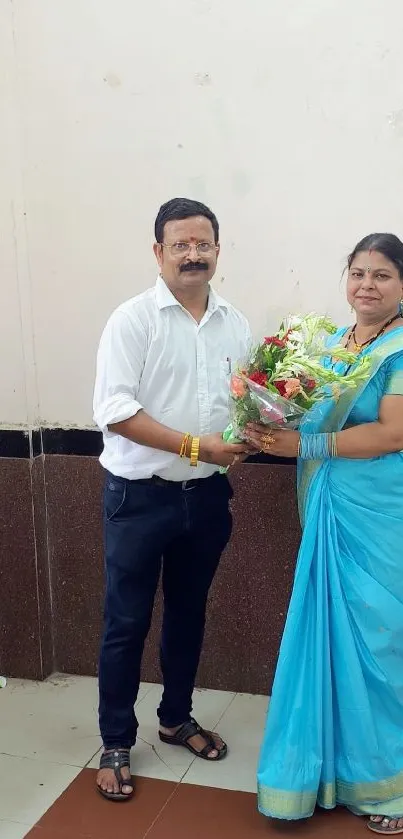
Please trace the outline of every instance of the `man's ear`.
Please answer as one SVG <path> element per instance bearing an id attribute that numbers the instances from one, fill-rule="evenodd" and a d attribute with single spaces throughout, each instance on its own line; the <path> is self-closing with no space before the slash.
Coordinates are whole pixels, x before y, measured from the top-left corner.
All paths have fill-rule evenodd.
<path id="1" fill-rule="evenodd" d="M 162 267 L 163 249 L 162 245 L 156 242 L 153 246 L 154 255 L 155 255 L 157 261 L 160 268 Z"/>

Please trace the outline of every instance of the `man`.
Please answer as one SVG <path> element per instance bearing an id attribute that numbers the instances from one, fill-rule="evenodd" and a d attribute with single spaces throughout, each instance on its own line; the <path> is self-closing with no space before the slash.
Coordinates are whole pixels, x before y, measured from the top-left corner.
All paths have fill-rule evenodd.
<path id="1" fill-rule="evenodd" d="M 219 472 L 219 466 L 229 467 L 248 454 L 248 445 L 225 445 L 221 435 L 228 422 L 228 388 L 231 365 L 246 355 L 252 339 L 246 318 L 214 292 L 209 284 L 215 272 L 219 250 L 219 226 L 215 216 L 205 205 L 186 199 L 173 199 L 161 207 L 156 220 L 154 251 L 160 271 L 156 286 L 120 306 L 110 317 L 99 344 L 93 415 L 105 438 L 101 462 L 107 472 L 104 498 L 106 573 L 105 623 L 100 658 L 100 727 L 104 748 L 96 785 L 105 798 L 124 801 L 134 793 L 130 769 L 130 750 L 136 741 L 137 724 L 133 707 L 137 697 L 143 648 L 150 627 L 153 605 L 161 568 L 164 598 L 161 657 L 164 691 L 158 714 L 160 739 L 165 743 L 184 746 L 198 757 L 215 761 L 225 756 L 228 748 L 217 734 L 203 730 L 191 717 L 193 689 L 202 645 L 208 592 L 232 529 L 229 503 L 232 493 L 228 479 Z"/>

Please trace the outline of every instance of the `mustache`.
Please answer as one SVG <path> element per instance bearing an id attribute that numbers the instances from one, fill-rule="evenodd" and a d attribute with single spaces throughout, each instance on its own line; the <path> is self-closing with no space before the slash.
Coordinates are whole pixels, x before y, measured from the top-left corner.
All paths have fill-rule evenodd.
<path id="1" fill-rule="evenodd" d="M 197 262 L 189 262 L 185 263 L 180 266 L 180 272 L 200 271 L 200 270 L 204 271 L 208 270 L 208 262 L 199 261 Z"/>

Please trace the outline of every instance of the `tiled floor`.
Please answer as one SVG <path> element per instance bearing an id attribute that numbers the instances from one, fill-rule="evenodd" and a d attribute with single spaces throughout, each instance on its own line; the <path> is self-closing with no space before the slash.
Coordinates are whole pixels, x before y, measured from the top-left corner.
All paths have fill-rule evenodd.
<path id="1" fill-rule="evenodd" d="M 256 812 L 256 764 L 268 698 L 211 691 L 196 691 L 194 715 L 208 728 L 216 728 L 230 744 L 230 752 L 225 762 L 213 764 L 194 759 L 186 750 L 161 744 L 156 735 L 156 711 L 161 689 L 154 685 L 142 685 L 137 710 L 140 723 L 140 739 L 133 753 L 132 771 L 137 777 L 135 799 L 121 805 L 104 801 L 94 788 L 100 746 L 96 715 L 97 693 L 95 680 L 88 678 L 57 676 L 42 684 L 11 680 L 0 696 L 0 839 L 21 839 L 26 836 L 36 839 L 114 839 L 120 835 L 139 839 L 257 839 L 281 834 L 326 837 L 367 835 L 364 823 L 344 812 L 318 814 L 306 824 L 274 825 Z"/>

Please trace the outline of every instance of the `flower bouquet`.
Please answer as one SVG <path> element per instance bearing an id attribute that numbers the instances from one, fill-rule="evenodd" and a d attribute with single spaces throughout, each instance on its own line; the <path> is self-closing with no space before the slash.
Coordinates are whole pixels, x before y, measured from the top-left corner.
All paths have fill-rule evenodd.
<path id="1" fill-rule="evenodd" d="M 311 314 L 305 317 L 290 316 L 281 326 L 277 334 L 265 338 L 253 351 L 250 358 L 232 375 L 230 385 L 230 423 L 223 435 L 225 442 L 238 442 L 243 439 L 245 426 L 250 422 L 259 422 L 272 427 L 294 429 L 298 427 L 304 414 L 317 402 L 330 397 L 336 398 L 347 388 L 355 387 L 368 376 L 369 358 L 357 359 L 356 355 L 339 345 L 331 347 L 326 346 L 326 337 L 337 331 L 333 323 L 326 317 Z M 348 366 L 345 375 L 335 372 L 331 362 L 342 361 Z"/>

